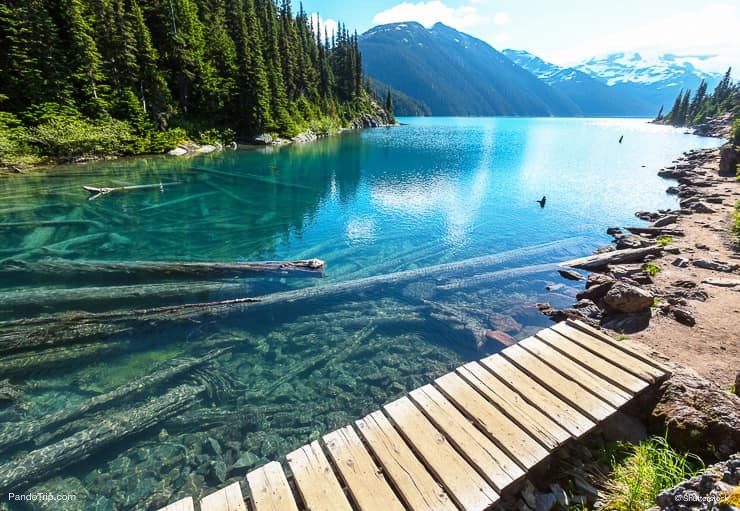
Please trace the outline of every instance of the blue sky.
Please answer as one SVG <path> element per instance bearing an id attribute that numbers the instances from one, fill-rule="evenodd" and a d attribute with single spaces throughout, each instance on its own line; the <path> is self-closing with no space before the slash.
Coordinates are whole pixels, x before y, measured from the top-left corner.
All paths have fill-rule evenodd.
<path id="1" fill-rule="evenodd" d="M 499 50 L 507 48 L 524 49 L 560 65 L 569 65 L 584 61 L 593 56 L 622 51 L 639 51 L 643 53 L 714 54 L 719 56 L 704 63 L 705 67 L 721 72 L 734 63 L 736 76 L 740 70 L 740 44 L 736 43 L 740 22 L 740 2 L 736 0 L 713 1 L 679 0 L 570 0 L 566 2 L 539 0 L 354 0 L 303 0 L 305 11 L 316 13 L 329 22 L 339 20 L 361 33 L 379 23 L 414 20 L 428 26 L 438 21 L 485 40 Z"/>

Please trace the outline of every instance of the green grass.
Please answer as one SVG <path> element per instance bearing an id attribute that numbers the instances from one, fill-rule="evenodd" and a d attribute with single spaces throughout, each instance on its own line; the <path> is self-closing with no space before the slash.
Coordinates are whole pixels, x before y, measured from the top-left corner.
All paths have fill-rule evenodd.
<path id="1" fill-rule="evenodd" d="M 654 278 L 659 272 L 660 274 L 661 269 L 660 267 L 652 263 L 646 263 L 643 267 L 643 271 L 644 271 L 649 275 Z"/>
<path id="2" fill-rule="evenodd" d="M 674 243 L 674 239 L 672 237 L 668 236 L 664 236 L 664 237 L 659 238 L 656 242 L 657 245 L 665 247 L 673 243 Z"/>
<path id="3" fill-rule="evenodd" d="M 637 445 L 621 444 L 622 452 L 627 454 L 621 461 L 617 455 L 613 455 L 611 462 L 613 472 L 605 483 L 605 510 L 622 511 L 642 511 L 654 506 L 656 497 L 662 490 L 667 489 L 695 475 L 705 467 L 703 463 L 695 454 L 679 453 L 670 448 L 665 437 L 653 437 Z"/>
<path id="4" fill-rule="evenodd" d="M 733 228 L 733 236 L 737 245 L 740 245 L 740 201 L 737 201 L 735 206 Z"/>

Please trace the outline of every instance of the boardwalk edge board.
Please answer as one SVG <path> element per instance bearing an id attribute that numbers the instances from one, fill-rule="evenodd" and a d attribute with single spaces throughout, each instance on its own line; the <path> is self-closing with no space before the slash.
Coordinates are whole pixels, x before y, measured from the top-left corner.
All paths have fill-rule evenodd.
<path id="1" fill-rule="evenodd" d="M 569 320 L 550 327 L 494 355 L 465 364 L 354 422 L 295 450 L 285 456 L 291 477 L 276 460 L 245 474 L 249 494 L 249 507 L 237 482 L 208 495 L 199 502 L 201 511 L 295 511 L 305 508 L 314 511 L 372 511 L 379 502 L 383 511 L 455 511 L 483 511 L 492 507 L 507 490 L 565 444 L 582 437 L 645 391 L 656 387 L 672 374 L 666 367 L 582 322 Z M 188 496 L 158 511 L 194 511 L 194 501 Z"/>

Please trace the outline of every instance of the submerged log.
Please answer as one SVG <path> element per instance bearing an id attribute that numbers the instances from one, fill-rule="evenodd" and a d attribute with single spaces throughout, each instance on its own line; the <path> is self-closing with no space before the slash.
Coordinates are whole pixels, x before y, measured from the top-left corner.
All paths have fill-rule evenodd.
<path id="1" fill-rule="evenodd" d="M 187 359 L 173 366 L 162 368 L 129 384 L 120 387 L 112 391 L 93 397 L 73 407 L 63 408 L 57 415 L 48 416 L 41 420 L 15 424 L 0 432 L 0 453 L 17 444 L 33 441 L 40 432 L 50 429 L 57 425 L 71 421 L 113 402 L 119 402 L 148 390 L 161 383 L 208 362 L 228 351 L 231 348 L 223 348 L 212 351 L 201 357 Z"/>
<path id="2" fill-rule="evenodd" d="M 123 350 L 127 343 L 101 343 L 77 344 L 76 338 L 73 346 L 55 346 L 38 353 L 15 353 L 0 357 L 0 377 L 14 376 L 39 371 L 47 372 L 60 367 L 68 366 L 72 363 L 90 359 L 98 359 L 103 355 Z"/>
<path id="3" fill-rule="evenodd" d="M 103 448 L 148 429 L 170 418 L 195 404 L 197 396 L 205 390 L 205 386 L 195 386 L 186 384 L 174 388 L 164 395 L 151 400 L 139 407 L 121 411 L 99 420 L 90 428 L 74 434 L 58 442 L 19 456 L 0 467 L 0 492 L 17 491 L 38 481 L 49 477 L 52 473 L 84 460 L 97 453 Z"/>
<path id="4" fill-rule="evenodd" d="M 0 277 L 43 277 L 45 281 L 52 279 L 74 280 L 89 279 L 99 283 L 102 278 L 117 279 L 140 279 L 145 280 L 183 278 L 248 277 L 273 274 L 283 277 L 323 277 L 325 266 L 324 260 L 314 259 L 287 261 L 239 262 L 199 262 L 133 261 L 129 262 L 117 261 L 74 261 L 55 259 L 33 262 L 14 260 L 7 260 L 0 263 Z"/>
<path id="5" fill-rule="evenodd" d="M 93 304 L 99 310 L 119 304 L 148 300 L 160 302 L 210 293 L 226 293 L 230 294 L 243 293 L 249 289 L 244 283 L 218 282 L 186 282 L 98 287 L 86 287 L 69 289 L 59 288 L 43 288 L 0 292 L 0 311 L 32 308 L 38 311 L 64 308 L 84 311 L 86 305 Z"/>
<path id="6" fill-rule="evenodd" d="M 71 226 L 78 226 L 103 228 L 105 226 L 100 222 L 89 220 L 53 220 L 51 221 L 36 221 L 20 222 L 0 223 L 0 229 L 11 229 L 28 227 L 31 228 L 48 227 Z"/>
<path id="7" fill-rule="evenodd" d="M 572 243 L 577 246 L 582 238 L 568 239 L 466 260 L 332 284 L 279 292 L 266 295 L 213 302 L 178 305 L 139 310 L 99 313 L 76 313 L 0 323 L 0 352 L 10 352 L 75 342 L 74 336 L 88 336 L 85 332 L 91 331 L 100 338 L 105 338 L 101 334 L 106 331 L 110 335 L 146 324 L 153 325 L 161 321 L 189 320 L 203 315 L 232 313 L 265 306 L 299 302 L 373 290 L 381 287 L 401 284 L 424 278 L 432 278 L 443 283 L 445 278 L 460 272 L 477 270 L 525 256 L 533 256 L 546 254 L 556 248 Z M 501 276 L 508 279 L 513 274 L 509 271 L 504 271 Z M 77 332 L 72 335 L 67 329 L 73 329 Z M 496 277 L 489 275 L 488 280 L 493 281 Z"/>
<path id="8" fill-rule="evenodd" d="M 587 270 L 599 270 L 611 264 L 618 264 L 639 262 L 649 255 L 660 255 L 663 251 L 663 247 L 657 245 L 647 247 L 632 249 L 619 250 L 576 259 L 560 263 L 560 266 L 577 268 Z"/>
<path id="9" fill-rule="evenodd" d="M 183 182 L 172 182 L 170 183 L 161 183 L 144 185 L 140 185 L 117 187 L 103 187 L 83 186 L 83 189 L 94 195 L 87 200 L 94 200 L 103 195 L 115 192 L 157 188 L 162 189 L 166 186 L 171 186 L 181 184 Z"/>

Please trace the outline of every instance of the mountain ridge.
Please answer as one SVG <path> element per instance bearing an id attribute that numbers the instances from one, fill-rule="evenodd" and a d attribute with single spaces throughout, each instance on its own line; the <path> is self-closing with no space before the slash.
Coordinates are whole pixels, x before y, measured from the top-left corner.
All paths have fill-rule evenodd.
<path id="1" fill-rule="evenodd" d="M 485 42 L 440 23 L 428 29 L 415 21 L 380 25 L 372 28 L 359 37 L 359 45 L 362 52 L 364 69 L 367 75 L 429 106 L 433 115 L 451 115 L 470 116 L 483 115 L 538 116 L 581 116 L 581 109 L 571 100 L 514 63 Z"/>
<path id="2" fill-rule="evenodd" d="M 656 110 L 652 103 L 622 90 L 616 89 L 576 68 L 566 68 L 545 61 L 539 57 L 523 50 L 504 49 L 502 53 L 520 66 L 529 71 L 541 80 L 571 99 L 581 110 L 585 116 L 653 116 Z"/>

